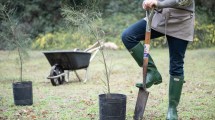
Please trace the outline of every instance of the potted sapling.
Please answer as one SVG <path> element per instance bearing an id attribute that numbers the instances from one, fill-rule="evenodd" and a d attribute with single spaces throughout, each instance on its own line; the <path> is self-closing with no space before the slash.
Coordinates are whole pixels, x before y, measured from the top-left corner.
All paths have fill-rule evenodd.
<path id="1" fill-rule="evenodd" d="M 0 10 L 1 26 L 4 30 L 4 33 L 8 33 L 6 34 L 1 33 L 1 37 L 6 40 L 4 40 L 6 45 L 9 50 L 15 50 L 15 51 L 17 54 L 17 59 L 16 59 L 19 66 L 19 81 L 15 80 L 14 79 L 12 84 L 13 90 L 13 96 L 15 105 L 32 105 L 33 103 L 32 81 L 23 81 L 23 64 L 24 60 L 28 55 L 26 48 L 26 45 L 29 40 L 28 34 L 27 34 L 21 29 L 18 21 L 20 20 L 14 18 L 14 15 L 15 9 L 10 9 L 5 5 L 0 4 Z"/>
<path id="2" fill-rule="evenodd" d="M 103 40 L 105 39 L 105 35 L 103 30 L 102 29 L 102 20 L 100 12 L 96 12 L 95 10 L 89 9 L 83 9 L 75 10 L 75 8 L 69 7 L 65 7 L 62 13 L 65 18 L 66 21 L 76 27 L 78 27 L 78 30 L 83 33 L 86 34 L 92 35 L 94 39 L 98 42 L 100 47 L 101 47 L 100 51 L 102 56 L 102 63 L 104 66 L 105 74 L 105 78 L 102 80 L 104 84 L 108 91 L 102 94 L 98 95 L 99 101 L 99 119 L 102 120 L 125 120 L 126 116 L 126 99 L 127 99 L 126 95 L 122 94 L 115 93 L 111 93 L 110 86 L 110 79 L 111 69 L 108 67 L 104 51 L 102 42 L 99 40 Z M 81 7 L 84 8 L 89 8 L 87 7 Z"/>

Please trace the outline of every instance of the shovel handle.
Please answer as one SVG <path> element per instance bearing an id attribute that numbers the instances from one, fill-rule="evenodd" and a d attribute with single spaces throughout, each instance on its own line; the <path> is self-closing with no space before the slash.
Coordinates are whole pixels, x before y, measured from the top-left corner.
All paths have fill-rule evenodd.
<path id="1" fill-rule="evenodd" d="M 148 60 L 150 47 L 151 33 L 151 24 L 152 18 L 154 14 L 154 8 L 150 11 L 151 10 L 146 10 L 146 19 L 147 23 L 146 28 L 145 38 L 144 45 L 144 53 L 143 58 L 144 56 L 143 61 L 143 88 L 146 89 L 146 78 L 147 74 Z"/>
<path id="2" fill-rule="evenodd" d="M 147 23 L 146 28 L 146 32 L 150 32 L 151 30 L 151 25 L 152 19 L 154 15 L 154 8 L 150 9 L 152 10 L 146 10 L 146 19 Z"/>

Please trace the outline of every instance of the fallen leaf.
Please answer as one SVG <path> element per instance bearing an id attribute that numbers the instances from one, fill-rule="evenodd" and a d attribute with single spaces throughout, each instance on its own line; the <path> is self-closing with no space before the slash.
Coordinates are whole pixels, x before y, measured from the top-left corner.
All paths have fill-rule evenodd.
<path id="1" fill-rule="evenodd" d="M 36 116 L 35 115 L 31 115 L 32 120 L 33 119 L 36 119 Z"/>

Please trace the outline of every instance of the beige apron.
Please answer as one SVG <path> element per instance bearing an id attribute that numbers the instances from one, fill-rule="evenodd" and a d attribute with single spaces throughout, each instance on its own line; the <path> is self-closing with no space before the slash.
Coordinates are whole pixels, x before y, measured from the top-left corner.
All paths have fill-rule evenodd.
<path id="1" fill-rule="evenodd" d="M 193 41 L 194 31 L 194 26 L 195 14 L 192 12 L 184 10 L 171 8 L 163 8 L 161 12 L 156 12 L 153 18 L 152 23 L 152 29 L 153 29 L 166 35 L 167 35 L 181 39 L 188 41 Z"/>

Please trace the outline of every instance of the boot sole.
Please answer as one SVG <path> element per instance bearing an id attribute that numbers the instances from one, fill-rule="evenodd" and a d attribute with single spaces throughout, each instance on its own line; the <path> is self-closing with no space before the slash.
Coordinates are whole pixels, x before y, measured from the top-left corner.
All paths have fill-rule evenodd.
<path id="1" fill-rule="evenodd" d="M 162 83 L 162 81 L 158 81 L 153 83 L 150 85 L 146 87 L 149 88 L 154 84 L 154 85 L 158 85 L 158 84 Z"/>
<path id="2" fill-rule="evenodd" d="M 154 85 L 157 85 L 163 82 L 161 81 L 157 81 L 159 82 L 155 82 Z"/>

